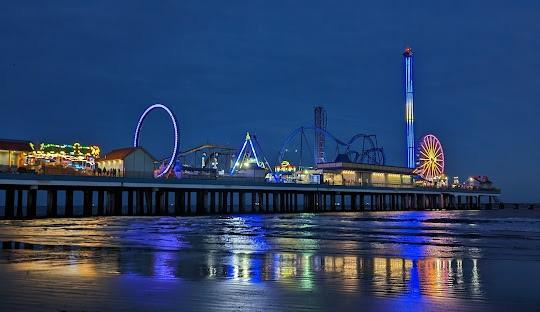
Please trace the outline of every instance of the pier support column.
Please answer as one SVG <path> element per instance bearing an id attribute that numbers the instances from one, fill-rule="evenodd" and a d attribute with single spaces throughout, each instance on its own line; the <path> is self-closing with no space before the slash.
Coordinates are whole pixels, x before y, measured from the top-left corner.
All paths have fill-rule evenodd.
<path id="1" fill-rule="evenodd" d="M 229 206 L 229 211 L 230 213 L 234 213 L 234 191 L 230 191 L 232 192 L 229 192 L 230 197 Z"/>
<path id="2" fill-rule="evenodd" d="M 4 210 L 5 208 L 4 214 L 5 218 L 12 218 L 14 217 L 15 205 L 15 190 L 13 189 L 6 189 L 5 196 L 5 201 Z"/>
<path id="3" fill-rule="evenodd" d="M 288 194 L 288 200 L 289 198 L 288 204 L 288 208 L 287 212 L 292 213 L 294 210 L 294 195 L 293 193 L 289 191 Z"/>
<path id="4" fill-rule="evenodd" d="M 277 212 L 277 197 L 276 192 L 272 192 L 271 195 L 272 193 L 272 212 L 275 213 Z"/>
<path id="5" fill-rule="evenodd" d="M 128 191 L 127 192 L 127 201 L 128 199 L 127 206 L 127 215 L 132 216 L 134 212 L 134 207 L 133 192 L 134 191 L 130 190 Z"/>
<path id="6" fill-rule="evenodd" d="M 67 189 L 65 193 L 65 210 L 64 215 L 67 217 L 73 217 L 74 213 L 74 206 L 73 199 L 74 191 L 70 189 Z"/>
<path id="7" fill-rule="evenodd" d="M 257 209 L 258 213 L 264 213 L 265 211 L 264 198 L 265 200 L 264 193 L 260 191 L 260 192 L 257 193 L 257 199 L 258 207 Z"/>
<path id="8" fill-rule="evenodd" d="M 218 204 L 217 211 L 220 215 L 221 214 L 223 213 L 224 201 L 224 196 L 225 196 L 223 191 L 219 191 L 217 194 L 218 198 Z"/>
<path id="9" fill-rule="evenodd" d="M 154 192 L 154 196 L 155 208 L 156 215 L 162 215 L 163 208 L 162 207 L 163 199 L 162 201 L 163 193 L 163 192 L 159 190 L 155 190 Z"/>
<path id="10" fill-rule="evenodd" d="M 53 217 L 53 218 L 57 216 L 57 191 L 55 190 L 48 190 L 47 193 L 47 217 Z"/>
<path id="11" fill-rule="evenodd" d="M 294 213 L 294 194 L 293 192 L 289 192 L 289 207 L 288 212 L 292 213 L 293 211 Z"/>
<path id="12" fill-rule="evenodd" d="M 359 197 L 359 203 L 360 205 L 359 204 L 360 211 L 365 211 L 365 196 L 364 194 L 360 194 Z"/>
<path id="13" fill-rule="evenodd" d="M 241 191 L 239 192 L 238 193 L 239 203 L 238 205 L 239 213 L 245 213 L 245 193 Z"/>
<path id="14" fill-rule="evenodd" d="M 174 215 L 176 216 L 183 215 L 185 207 L 185 196 L 182 194 L 185 194 L 181 191 L 175 191 L 174 208 Z"/>
<path id="15" fill-rule="evenodd" d="M 354 193 L 351 193 L 350 195 L 350 199 L 351 205 L 350 203 L 351 209 L 351 211 L 357 211 L 357 202 L 358 194 Z"/>
<path id="16" fill-rule="evenodd" d="M 164 191 L 160 190 L 161 191 L 156 191 L 156 214 L 162 216 L 168 215 L 169 214 L 168 209 L 168 191 Z"/>
<path id="17" fill-rule="evenodd" d="M 98 190 L 97 209 L 97 215 L 100 216 L 104 216 L 105 214 L 105 191 L 103 190 Z"/>
<path id="18" fill-rule="evenodd" d="M 284 208 L 282 212 L 286 213 L 290 212 L 290 193 L 288 191 L 284 191 L 286 192 L 282 193 L 283 196 L 282 199 L 284 203 Z"/>
<path id="19" fill-rule="evenodd" d="M 144 191 L 139 189 L 135 191 L 136 193 L 136 214 L 137 216 L 141 216 L 144 215 Z"/>
<path id="20" fill-rule="evenodd" d="M 18 190 L 17 191 L 17 198 L 16 217 L 18 218 L 22 218 L 23 216 L 23 206 L 24 208 L 23 201 L 24 190 L 20 189 Z"/>
<path id="21" fill-rule="evenodd" d="M 312 202 L 312 193 L 310 192 L 308 193 L 304 193 L 304 207 L 303 211 L 306 212 L 311 212 Z"/>
<path id="22" fill-rule="evenodd" d="M 186 210 L 186 214 L 190 215 L 192 212 L 192 193 L 193 192 L 189 191 L 187 193 L 186 191 L 187 203 Z"/>
<path id="23" fill-rule="evenodd" d="M 27 193 L 27 217 L 30 218 L 35 218 L 37 214 L 37 187 L 33 186 L 32 186 L 30 190 Z"/>
<path id="24" fill-rule="evenodd" d="M 253 190 L 250 194 L 251 204 L 251 213 L 255 213 L 257 205 L 256 206 L 257 200 L 257 193 L 254 191 Z"/>
<path id="25" fill-rule="evenodd" d="M 170 215 L 169 208 L 169 191 L 165 191 L 163 197 L 163 211 L 164 215 Z"/>
<path id="26" fill-rule="evenodd" d="M 269 198 L 269 194 L 270 193 L 266 192 L 261 193 L 263 194 L 264 202 L 264 212 L 267 213 L 269 212 L 269 206 L 270 202 Z"/>
<path id="27" fill-rule="evenodd" d="M 206 207 L 205 203 L 206 199 L 206 191 L 203 191 L 201 190 L 196 192 L 196 213 L 197 215 L 201 215 L 205 214 Z"/>
<path id="28" fill-rule="evenodd" d="M 220 194 L 222 194 L 222 205 L 220 205 L 219 209 L 222 214 L 227 212 L 228 202 L 228 193 L 225 191 L 224 191 Z"/>
<path id="29" fill-rule="evenodd" d="M 113 191 L 106 191 L 105 197 L 106 196 L 105 210 L 105 214 L 106 216 L 110 216 L 114 214 L 113 212 L 114 210 L 114 196 Z"/>
<path id="30" fill-rule="evenodd" d="M 117 190 L 113 192 L 114 196 L 114 215 L 117 216 L 121 216 L 123 213 L 123 204 L 122 191 L 118 190 Z"/>
<path id="31" fill-rule="evenodd" d="M 288 199 L 289 199 L 288 203 L 288 208 L 287 212 L 292 213 L 294 210 L 294 195 L 293 193 L 289 191 L 288 194 Z"/>
<path id="32" fill-rule="evenodd" d="M 91 217 L 92 215 L 92 204 L 93 192 L 89 190 L 85 190 L 83 196 L 83 217 Z"/>
<path id="33" fill-rule="evenodd" d="M 145 200 L 145 204 L 146 208 L 145 214 L 149 216 L 153 214 L 153 210 L 152 195 L 152 191 L 150 190 L 146 190 L 144 193 Z"/>
<path id="34" fill-rule="evenodd" d="M 215 201 L 216 193 L 212 191 L 210 193 L 209 191 L 210 201 L 209 213 L 211 214 L 215 214 L 216 210 L 216 199 Z"/>

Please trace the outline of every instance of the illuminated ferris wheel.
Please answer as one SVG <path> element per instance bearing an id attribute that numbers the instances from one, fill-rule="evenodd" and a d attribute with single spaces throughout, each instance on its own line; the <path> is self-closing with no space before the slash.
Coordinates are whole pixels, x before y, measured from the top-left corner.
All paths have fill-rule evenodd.
<path id="1" fill-rule="evenodd" d="M 445 162 L 443 149 L 442 145 L 437 137 L 431 134 L 428 134 L 423 137 L 420 142 L 418 150 L 418 163 L 415 172 L 424 179 L 428 180 L 432 180 L 433 178 L 442 176 L 444 173 Z"/>

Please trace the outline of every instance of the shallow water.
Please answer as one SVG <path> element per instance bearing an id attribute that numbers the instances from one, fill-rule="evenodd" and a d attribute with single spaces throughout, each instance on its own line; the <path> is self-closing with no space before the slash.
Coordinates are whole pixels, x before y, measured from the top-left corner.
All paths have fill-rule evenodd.
<path id="1" fill-rule="evenodd" d="M 88 311 L 111 310 L 260 310 L 435 310 L 536 310 L 540 303 L 537 283 L 540 279 L 540 211 L 528 210 L 383 212 L 268 215 L 239 215 L 219 217 L 118 217 L 75 219 L 44 219 L 28 221 L 0 221 L 0 278 L 0 309 Z"/>

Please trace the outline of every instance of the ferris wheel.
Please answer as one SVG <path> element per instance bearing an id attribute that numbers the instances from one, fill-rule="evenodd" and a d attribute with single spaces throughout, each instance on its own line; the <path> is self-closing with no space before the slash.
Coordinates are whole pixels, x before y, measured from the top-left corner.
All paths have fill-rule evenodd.
<path id="1" fill-rule="evenodd" d="M 424 179 L 428 180 L 432 180 L 433 178 L 442 176 L 444 173 L 445 162 L 443 149 L 442 145 L 437 137 L 431 134 L 428 134 L 423 137 L 420 142 L 418 150 L 418 160 L 417 167 L 414 172 Z"/>

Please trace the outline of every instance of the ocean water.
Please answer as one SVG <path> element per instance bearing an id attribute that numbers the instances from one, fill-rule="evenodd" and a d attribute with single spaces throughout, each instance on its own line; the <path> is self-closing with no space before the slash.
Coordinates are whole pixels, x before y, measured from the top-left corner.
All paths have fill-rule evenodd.
<path id="1" fill-rule="evenodd" d="M 283 311 L 310 310 L 333 311 L 351 310 L 398 311 L 539 311 L 540 304 L 540 210 L 508 210 L 484 211 L 373 212 L 308 214 L 242 215 L 191 217 L 116 217 L 73 219 L 45 219 L 18 221 L 0 221 L 0 311 L 24 310 L 63 311 Z"/>

